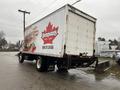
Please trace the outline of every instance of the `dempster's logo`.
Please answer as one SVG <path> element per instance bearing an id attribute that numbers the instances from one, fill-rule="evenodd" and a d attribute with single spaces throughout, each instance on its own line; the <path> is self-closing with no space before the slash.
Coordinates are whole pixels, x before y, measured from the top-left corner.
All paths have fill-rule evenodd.
<path id="1" fill-rule="evenodd" d="M 53 23 L 52 25 L 50 21 L 49 23 L 45 30 L 44 31 L 43 33 L 42 31 L 42 37 L 41 37 L 44 42 L 44 44 L 52 44 L 53 42 L 53 41 L 58 34 L 58 26 L 54 26 Z"/>

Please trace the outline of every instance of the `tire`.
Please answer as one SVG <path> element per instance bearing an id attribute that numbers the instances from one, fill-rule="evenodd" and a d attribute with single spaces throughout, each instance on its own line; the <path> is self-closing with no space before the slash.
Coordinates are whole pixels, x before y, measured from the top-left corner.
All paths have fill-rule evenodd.
<path id="1" fill-rule="evenodd" d="M 63 61 L 57 61 L 57 67 L 59 72 L 68 72 L 68 69 L 64 66 L 67 66 L 63 64 Z"/>
<path id="2" fill-rule="evenodd" d="M 44 61 L 42 57 L 38 57 L 36 60 L 36 68 L 38 72 L 43 72 L 48 70 L 48 66 L 46 61 L 45 60 Z"/>
<path id="3" fill-rule="evenodd" d="M 19 54 L 18 58 L 19 56 L 19 63 L 23 63 L 24 62 L 24 58 L 22 54 Z"/>
<path id="4" fill-rule="evenodd" d="M 120 58 L 117 62 L 118 65 L 120 65 Z"/>

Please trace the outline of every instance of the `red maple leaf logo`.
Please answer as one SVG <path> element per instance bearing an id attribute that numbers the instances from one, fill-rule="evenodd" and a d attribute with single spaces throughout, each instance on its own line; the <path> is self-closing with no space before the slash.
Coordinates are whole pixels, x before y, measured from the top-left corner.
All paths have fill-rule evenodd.
<path id="1" fill-rule="evenodd" d="M 42 37 L 41 37 L 44 42 L 44 44 L 52 44 L 53 42 L 53 41 L 58 34 L 58 25 L 57 27 L 53 26 L 53 23 L 52 25 L 50 21 L 49 23 L 45 30 L 44 31 L 43 33 L 42 31 Z"/>

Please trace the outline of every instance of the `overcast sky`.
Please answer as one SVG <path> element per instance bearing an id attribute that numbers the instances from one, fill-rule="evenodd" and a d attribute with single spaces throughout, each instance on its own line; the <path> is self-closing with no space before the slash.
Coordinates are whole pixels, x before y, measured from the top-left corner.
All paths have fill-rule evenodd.
<path id="1" fill-rule="evenodd" d="M 22 39 L 23 37 L 23 25 L 22 27 L 23 21 L 22 22 L 23 16 L 23 14 L 19 12 L 18 13 L 18 9 L 26 10 L 31 12 L 31 14 L 30 15 L 26 15 L 26 25 L 28 25 L 32 23 L 37 20 L 38 20 L 52 11 L 53 11 L 67 3 L 71 4 L 75 2 L 77 0 L 0 0 L 0 30 L 2 30 L 5 32 L 6 36 L 6 38 L 8 41 L 15 42 Z M 87 13 L 93 16 L 93 17 L 97 18 L 97 28 L 96 36 L 99 37 L 99 36 L 107 38 L 107 39 L 110 38 L 112 39 L 120 37 L 120 10 L 119 12 L 120 6 L 120 0 L 82 0 L 82 1 L 78 3 L 75 5 L 74 6 Z"/>

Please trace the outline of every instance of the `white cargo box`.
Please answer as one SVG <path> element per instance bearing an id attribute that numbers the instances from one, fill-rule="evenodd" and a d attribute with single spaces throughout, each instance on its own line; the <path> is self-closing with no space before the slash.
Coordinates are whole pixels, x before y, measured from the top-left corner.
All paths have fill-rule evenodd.
<path id="1" fill-rule="evenodd" d="M 61 8 L 57 10 L 43 18 L 36 22 L 26 28 L 25 33 L 24 47 L 22 51 L 25 53 L 35 54 L 48 56 L 59 57 L 63 57 L 64 54 L 71 55 L 77 55 L 85 53 L 87 53 L 88 56 L 92 56 L 93 54 L 94 47 L 95 43 L 95 36 L 96 26 L 95 28 L 96 19 L 89 15 L 69 5 L 66 5 Z"/>

